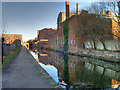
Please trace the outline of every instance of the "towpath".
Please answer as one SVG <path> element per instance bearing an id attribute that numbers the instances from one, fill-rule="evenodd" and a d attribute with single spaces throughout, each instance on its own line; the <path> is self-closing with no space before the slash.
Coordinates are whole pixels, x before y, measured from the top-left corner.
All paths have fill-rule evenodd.
<path id="1" fill-rule="evenodd" d="M 7 68 L 8 69 L 3 70 L 2 77 L 2 88 L 51 88 L 55 87 L 50 83 L 55 83 L 50 77 L 39 65 L 34 59 L 31 55 L 30 53 L 27 53 L 27 49 L 24 47 L 22 47 L 21 51 L 19 53 L 16 57 L 9 65 Z"/>

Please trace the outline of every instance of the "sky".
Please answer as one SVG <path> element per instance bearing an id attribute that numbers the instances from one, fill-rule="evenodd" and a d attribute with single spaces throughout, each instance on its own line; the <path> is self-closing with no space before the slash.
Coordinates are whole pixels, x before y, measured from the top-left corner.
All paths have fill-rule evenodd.
<path id="1" fill-rule="evenodd" d="M 23 36 L 23 41 L 26 41 L 30 39 L 35 39 L 33 38 L 37 37 L 37 30 L 40 30 L 44 28 L 57 28 L 57 17 L 60 11 L 61 12 L 65 12 L 65 2 L 2 2 L 2 22 L 3 30 L 4 30 L 6 34 L 22 34 Z M 76 3 L 78 2 L 70 2 L 70 11 L 75 11 L 76 9 Z M 90 4 L 86 2 L 79 2 L 81 8 L 85 8 L 85 7 Z"/>

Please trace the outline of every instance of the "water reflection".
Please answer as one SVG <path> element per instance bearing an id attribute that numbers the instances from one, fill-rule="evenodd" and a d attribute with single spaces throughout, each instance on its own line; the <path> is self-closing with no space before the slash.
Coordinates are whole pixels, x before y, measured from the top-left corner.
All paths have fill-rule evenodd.
<path id="1" fill-rule="evenodd" d="M 58 70 L 52 65 L 49 64 L 48 66 L 48 64 L 46 65 L 42 63 L 39 63 L 41 66 L 42 67 L 46 70 L 49 75 L 57 82 L 59 82 L 58 79 L 58 73 L 57 75 Z"/>
<path id="2" fill-rule="evenodd" d="M 40 54 L 40 56 L 48 56 L 48 54 Z"/>
<path id="3" fill-rule="evenodd" d="M 116 88 L 120 86 L 120 82 L 116 81 L 117 80 L 112 79 L 112 81 L 111 85 L 112 83 L 111 88 L 115 88 L 116 86 Z"/>
<path id="4" fill-rule="evenodd" d="M 40 53 L 36 54 L 38 55 L 38 59 L 37 60 L 40 64 L 50 75 L 55 81 L 64 86 L 68 89 L 72 87 L 71 86 L 75 88 L 111 88 L 112 86 L 112 81 L 113 79 L 119 82 L 120 82 L 120 66 L 117 64 L 104 63 L 100 61 L 87 58 L 83 58 L 76 56 L 67 55 L 63 55 L 63 54 L 51 51 L 42 50 L 38 50 L 36 51 Z M 54 68 L 56 69 L 51 69 Z"/>
<path id="5" fill-rule="evenodd" d="M 67 82 L 66 89 L 69 89 L 70 87 L 69 78 L 69 74 L 68 63 L 69 59 L 68 55 L 63 55 L 64 65 L 64 80 L 66 84 Z"/>

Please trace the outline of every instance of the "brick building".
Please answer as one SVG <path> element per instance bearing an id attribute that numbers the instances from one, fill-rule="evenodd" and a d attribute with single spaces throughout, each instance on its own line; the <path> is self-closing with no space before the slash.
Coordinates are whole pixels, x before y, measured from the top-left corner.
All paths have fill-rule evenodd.
<path id="1" fill-rule="evenodd" d="M 76 8 L 76 13 L 69 13 L 69 3 L 66 3 L 66 14 L 65 12 L 61 12 L 58 14 L 57 23 L 57 28 L 58 29 L 54 30 L 51 28 L 47 28 L 40 30 L 38 30 L 38 39 L 40 42 L 40 39 L 45 39 L 48 41 L 44 41 L 38 45 L 42 47 L 51 48 L 57 50 L 63 50 L 64 40 L 64 32 L 66 15 L 69 21 L 69 29 L 68 38 L 69 52 L 75 52 L 80 50 L 81 49 L 85 48 L 100 49 L 104 49 L 104 46 L 106 46 L 106 49 L 111 50 L 119 50 L 120 48 L 120 46 L 118 40 L 120 37 L 120 33 L 117 31 L 120 30 L 120 25 L 117 23 L 119 22 L 116 16 L 113 16 L 113 12 L 111 10 L 107 11 L 100 12 L 102 13 L 100 14 L 92 14 L 87 11 L 83 10 L 80 14 L 80 3 L 77 3 Z M 95 28 L 98 27 L 100 28 Z"/>
<path id="2" fill-rule="evenodd" d="M 18 34 L 2 34 L 2 36 L 4 39 L 4 44 L 15 44 L 13 43 L 21 45 L 22 39 L 22 35 Z"/>
<path id="3" fill-rule="evenodd" d="M 90 14 L 86 11 L 81 12 L 81 15 L 78 16 L 78 20 L 77 22 L 79 25 L 79 30 L 81 34 L 82 32 L 82 35 L 80 36 L 84 35 L 83 39 L 82 36 L 81 38 L 82 40 L 85 44 L 85 48 L 101 49 L 114 50 L 120 50 L 119 39 L 120 41 L 120 35 L 119 31 L 120 29 L 119 20 L 115 15 L 114 17 L 112 11 L 108 10 L 110 11 L 103 12 L 105 13 L 97 14 Z"/>
<path id="4" fill-rule="evenodd" d="M 63 49 L 64 39 L 64 23 L 66 19 L 66 12 L 61 12 L 58 14 L 57 23 L 57 29 L 55 30 L 52 29 L 54 28 L 47 28 L 40 30 L 38 30 L 38 39 L 40 42 L 40 39 L 48 39 L 48 43 L 46 40 L 45 42 L 43 41 L 40 45 L 41 47 L 41 44 L 43 48 L 44 47 L 53 48 L 57 50 L 57 49 L 62 50 Z M 78 6 L 77 10 L 77 14 L 75 13 L 69 13 L 69 18 L 73 18 L 72 17 L 77 15 L 80 14 L 80 7 L 79 9 L 80 5 L 81 4 L 77 4 L 77 8 Z"/>
<path id="5" fill-rule="evenodd" d="M 39 46 L 44 47 L 52 48 L 57 44 L 56 40 L 57 42 L 56 38 L 57 40 L 57 29 L 55 28 L 45 28 L 41 30 L 38 30 L 38 41 L 40 42 L 39 45 Z"/>
<path id="6" fill-rule="evenodd" d="M 8 52 L 14 50 L 20 46 L 22 42 L 22 35 L 16 34 L 2 34 L 2 38 L 4 38 L 3 47 L 3 55 L 7 54 Z"/>

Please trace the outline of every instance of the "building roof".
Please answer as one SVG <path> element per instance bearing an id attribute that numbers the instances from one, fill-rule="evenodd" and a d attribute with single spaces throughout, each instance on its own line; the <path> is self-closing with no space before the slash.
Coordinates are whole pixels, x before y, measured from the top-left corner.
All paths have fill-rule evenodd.
<path id="1" fill-rule="evenodd" d="M 1 34 L 4 35 L 23 35 L 21 34 Z"/>
<path id="2" fill-rule="evenodd" d="M 44 28 L 41 30 L 39 31 L 46 30 L 57 30 L 57 28 Z"/>

